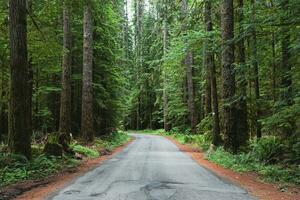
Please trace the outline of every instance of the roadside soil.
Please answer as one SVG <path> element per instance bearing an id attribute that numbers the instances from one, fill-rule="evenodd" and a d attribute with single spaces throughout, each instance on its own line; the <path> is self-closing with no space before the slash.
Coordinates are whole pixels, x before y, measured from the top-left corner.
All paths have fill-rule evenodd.
<path id="1" fill-rule="evenodd" d="M 111 152 L 107 152 L 107 154 L 94 159 L 84 159 L 80 165 L 76 167 L 70 169 L 64 170 L 52 176 L 43 178 L 39 180 L 27 181 L 9 186 L 0 191 L 0 200 L 8 200 L 12 199 L 19 200 L 41 200 L 45 198 L 50 194 L 62 188 L 74 180 L 81 175 L 99 166 L 100 164 L 109 159 L 115 154 L 121 151 L 132 142 L 132 140 L 127 143 L 115 149 Z"/>
<path id="2" fill-rule="evenodd" d="M 233 183 L 240 186 L 245 189 L 253 196 L 261 200 L 300 200 L 300 188 L 295 186 L 291 186 L 287 188 L 287 191 L 283 192 L 281 191 L 282 187 L 278 184 L 272 183 L 266 183 L 259 179 L 258 174 L 254 172 L 244 173 L 241 174 L 225 168 L 213 163 L 212 163 L 205 159 L 205 154 L 198 149 L 189 145 L 183 145 L 179 143 L 174 139 L 170 137 L 166 137 L 170 140 L 182 151 L 188 154 L 191 158 L 197 162 L 202 166 L 210 171 L 215 174 L 222 179 L 228 180 Z"/>

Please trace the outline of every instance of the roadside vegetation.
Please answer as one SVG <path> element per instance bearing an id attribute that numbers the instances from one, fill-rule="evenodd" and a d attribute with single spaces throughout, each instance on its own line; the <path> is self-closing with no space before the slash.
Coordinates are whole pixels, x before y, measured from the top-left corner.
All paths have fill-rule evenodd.
<path id="1" fill-rule="evenodd" d="M 24 156 L 16 154 L 13 154 L 6 152 L 6 146 L 2 145 L 0 150 L 0 187 L 7 186 L 16 183 L 28 180 L 35 180 L 47 177 L 55 174 L 61 171 L 69 170 L 79 165 L 83 161 L 87 159 L 91 159 L 96 158 L 104 154 L 108 154 L 115 148 L 124 144 L 130 140 L 129 136 L 123 132 L 117 131 L 102 137 L 95 138 L 94 142 L 88 144 L 84 143 L 79 139 L 77 140 L 73 139 L 70 144 L 71 151 L 68 153 L 64 152 L 61 156 L 55 156 L 47 155 L 44 151 L 45 142 L 39 143 L 35 142 L 32 146 L 33 156 L 31 160 L 29 160 Z"/>
<path id="2" fill-rule="evenodd" d="M 187 144 L 199 149 L 205 153 L 205 158 L 210 161 L 226 168 L 232 169 L 233 171 L 241 173 L 248 172 L 255 172 L 260 176 L 262 180 L 269 182 L 277 182 L 283 185 L 294 184 L 300 186 L 300 168 L 299 164 L 300 152 L 300 138 L 296 138 L 289 140 L 284 140 L 274 136 L 265 136 L 258 140 L 250 140 L 247 147 L 235 154 L 225 151 L 223 147 L 212 148 L 211 143 L 212 139 L 209 133 L 195 135 L 189 134 L 189 131 L 179 133 L 177 129 L 166 132 L 162 129 L 158 130 L 133 131 L 137 133 L 144 133 L 156 135 L 161 135 L 170 137 L 182 144 Z"/>

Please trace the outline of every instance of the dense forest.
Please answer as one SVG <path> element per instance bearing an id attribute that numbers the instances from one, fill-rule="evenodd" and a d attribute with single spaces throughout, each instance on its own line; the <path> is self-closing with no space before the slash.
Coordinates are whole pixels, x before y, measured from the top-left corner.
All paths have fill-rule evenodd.
<path id="1" fill-rule="evenodd" d="M 212 144 L 211 148 L 223 146 L 226 151 L 237 153 L 246 149 L 250 141 L 258 141 L 262 138 L 273 137 L 281 145 L 281 153 L 274 156 L 290 165 L 299 164 L 300 160 L 300 31 L 300 2 L 296 0 L 220 0 L 105 0 L 101 1 L 91 0 L 0 0 L 0 139 L 3 151 L 23 155 L 29 159 L 33 156 L 31 144 L 52 133 L 58 133 L 60 140 L 70 140 L 70 132 L 74 138 L 80 138 L 86 142 L 93 142 L 95 138 L 110 135 L 117 130 L 163 129 L 167 132 L 172 132 L 190 135 L 204 135 Z"/>

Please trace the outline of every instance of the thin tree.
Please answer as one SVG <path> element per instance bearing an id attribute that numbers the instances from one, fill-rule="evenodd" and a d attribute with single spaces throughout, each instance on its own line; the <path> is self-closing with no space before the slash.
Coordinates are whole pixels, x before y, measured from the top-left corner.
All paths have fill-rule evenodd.
<path id="1" fill-rule="evenodd" d="M 238 30 L 239 28 L 239 39 L 237 43 L 237 57 L 239 66 L 238 75 L 238 83 L 237 87 L 239 98 L 237 102 L 237 117 L 238 115 L 239 119 L 237 122 L 237 127 L 236 127 L 238 131 L 237 136 L 239 139 L 239 143 L 244 146 L 247 142 L 249 138 L 248 129 L 248 124 L 247 117 L 248 119 L 247 106 L 247 86 L 246 73 L 245 75 L 246 69 L 246 64 L 245 47 L 244 30 L 243 26 L 244 14 L 244 1 L 242 0 L 238 0 L 238 4 L 237 17 L 239 25 Z"/>
<path id="2" fill-rule="evenodd" d="M 167 80 L 166 71 L 165 69 L 162 70 L 163 76 L 163 100 L 164 118 L 164 129 L 165 131 L 169 131 L 170 129 L 170 127 L 168 119 L 168 98 L 166 88 L 167 84 Z M 167 4 L 166 0 L 163 0 L 163 14 L 162 12 L 163 18 L 163 52 L 164 58 L 165 58 L 167 54 L 168 44 L 168 23 L 167 19 L 168 15 L 167 8 Z"/>
<path id="3" fill-rule="evenodd" d="M 285 25 L 285 23 L 288 24 L 287 21 L 288 20 L 290 15 L 289 10 L 289 0 L 282 0 L 281 5 L 281 7 L 282 11 L 286 14 L 281 17 L 281 20 L 283 24 L 281 28 L 281 37 L 282 35 L 281 43 L 281 69 L 283 74 L 281 80 L 281 85 L 282 91 L 281 96 L 281 100 L 284 106 L 290 106 L 293 104 L 292 87 L 292 76 L 291 72 L 292 68 L 291 61 L 290 62 L 291 56 L 290 49 L 291 37 L 290 30 L 288 25 Z M 295 125 L 295 121 L 290 119 L 289 124 L 290 122 L 290 127 L 284 129 L 284 137 L 289 136 L 293 134 Z"/>
<path id="4" fill-rule="evenodd" d="M 93 32 L 92 19 L 91 2 L 87 0 L 84 7 L 84 14 L 83 27 L 84 31 L 83 44 L 83 67 L 82 90 L 82 104 L 81 127 L 81 131 L 83 136 L 87 141 L 91 141 L 94 139 L 93 120 L 93 63 Z"/>
<path id="5" fill-rule="evenodd" d="M 188 105 L 189 118 L 191 125 L 191 131 L 192 133 L 196 133 L 197 118 L 195 110 L 194 92 L 193 73 L 193 57 L 192 52 L 189 48 L 189 47 L 186 47 L 186 54 L 184 60 L 185 67 L 186 71 L 187 87 Z M 188 16 L 188 4 L 187 0 L 182 0 L 181 3 L 181 7 L 183 19 L 182 23 L 182 30 L 185 31 L 187 30 L 186 21 L 188 20 L 186 20 Z M 187 41 L 185 41 L 186 45 L 188 46 Z"/>
<path id="6" fill-rule="evenodd" d="M 64 2 L 63 17 L 63 34 L 64 32 L 63 41 L 63 53 L 62 72 L 62 76 L 61 81 L 62 87 L 60 105 L 60 113 L 59 132 L 69 134 L 71 131 L 71 85 L 70 81 L 71 65 L 71 35 L 70 14 L 70 2 L 69 0 L 65 0 Z"/>
<path id="7" fill-rule="evenodd" d="M 11 77 L 10 88 L 9 120 L 9 145 L 11 152 L 23 155 L 30 159 L 31 157 L 31 133 L 32 131 L 30 125 L 26 119 L 31 118 L 31 97 L 29 94 L 29 69 L 27 45 L 27 19 L 26 0 L 9 0 L 9 29 L 10 51 L 10 73 Z"/>
<path id="8" fill-rule="evenodd" d="M 234 37 L 234 15 L 233 0 L 222 0 L 221 19 L 222 44 L 222 53 L 221 57 L 222 65 L 222 89 L 223 111 L 224 133 L 224 145 L 225 149 L 236 152 L 238 148 L 238 144 L 236 134 L 236 115 L 234 102 L 236 86 L 235 85 L 235 73 L 233 63 L 234 65 L 234 45 L 233 41 Z"/>
<path id="9" fill-rule="evenodd" d="M 141 74 L 142 62 L 142 21 L 143 9 L 143 5 L 144 1 L 142 0 L 135 0 L 135 20 L 136 18 L 135 27 L 135 55 L 136 63 L 135 61 L 136 67 L 136 82 L 139 83 Z M 141 96 L 139 93 L 137 98 L 136 113 L 136 129 L 139 130 L 141 125 L 140 117 L 141 115 Z M 140 92 L 142 86 L 138 84 L 137 83 L 137 88 Z"/>
<path id="10" fill-rule="evenodd" d="M 260 117 L 260 106 L 259 102 L 260 98 L 260 94 L 259 75 L 258 56 L 257 55 L 257 42 L 256 23 L 256 4 L 255 0 L 251 0 L 252 10 L 252 14 L 251 18 L 252 18 L 251 38 L 251 46 L 252 60 L 252 64 L 253 68 L 254 78 L 253 83 L 254 81 L 255 101 L 255 124 L 256 134 L 257 138 L 261 138 L 262 135 L 261 130 L 261 125 L 259 121 Z"/>
<path id="11" fill-rule="evenodd" d="M 220 126 L 218 102 L 216 75 L 214 56 L 214 53 L 212 49 L 212 41 L 211 34 L 213 30 L 212 15 L 211 17 L 212 13 L 211 11 L 212 7 L 211 1 L 207 0 L 206 0 L 204 6 L 204 18 L 205 30 L 208 35 L 208 38 L 204 45 L 204 65 L 207 71 L 208 75 L 207 74 L 207 79 L 210 83 L 209 85 L 210 87 L 212 99 L 213 117 L 213 125 L 212 140 L 212 144 L 216 146 L 220 145 L 221 141 L 220 132 Z"/>

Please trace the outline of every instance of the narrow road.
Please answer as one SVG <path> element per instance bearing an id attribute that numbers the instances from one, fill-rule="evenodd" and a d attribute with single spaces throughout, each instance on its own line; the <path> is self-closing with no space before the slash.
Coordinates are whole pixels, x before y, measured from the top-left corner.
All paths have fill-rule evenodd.
<path id="1" fill-rule="evenodd" d="M 134 200 L 249 200 L 254 198 L 250 197 L 245 190 L 219 178 L 200 166 L 187 155 L 179 150 L 172 142 L 165 138 L 160 136 L 132 134 L 137 139 L 123 151 L 118 154 L 95 169 L 78 178 L 75 182 L 48 198 L 52 200 Z"/>

